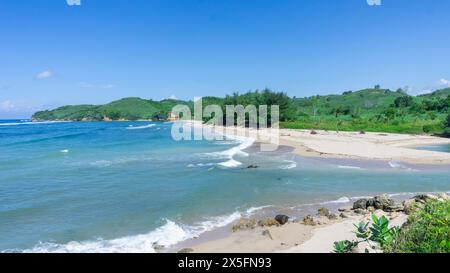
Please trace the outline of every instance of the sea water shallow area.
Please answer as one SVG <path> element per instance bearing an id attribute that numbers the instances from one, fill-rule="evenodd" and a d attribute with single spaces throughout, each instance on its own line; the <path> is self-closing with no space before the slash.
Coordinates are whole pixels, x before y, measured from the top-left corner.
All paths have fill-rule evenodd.
<path id="1" fill-rule="evenodd" d="M 430 145 L 426 146 L 416 147 L 416 149 L 423 150 L 432 151 L 443 152 L 450 153 L 450 144 L 443 144 L 439 145 Z"/>
<path id="2" fill-rule="evenodd" d="M 303 215 L 319 204 L 331 204 L 342 205 L 351 202 L 353 197 L 371 195 L 379 193 L 404 194 L 419 192 L 450 191 L 449 167 L 414 166 L 396 162 L 382 162 L 303 158 L 294 155 L 290 147 L 281 147 L 277 152 L 265 153 L 259 152 L 258 145 L 249 140 L 229 138 L 223 141 L 174 141 L 171 137 L 171 123 L 140 122 L 101 122 L 31 123 L 27 121 L 0 121 L 0 251 L 55 252 L 154 252 L 154 244 L 170 246 L 212 230 L 223 229 L 241 217 L 271 217 L 276 213 L 287 213 L 294 217 Z M 251 165 L 258 168 L 246 168 Z"/>

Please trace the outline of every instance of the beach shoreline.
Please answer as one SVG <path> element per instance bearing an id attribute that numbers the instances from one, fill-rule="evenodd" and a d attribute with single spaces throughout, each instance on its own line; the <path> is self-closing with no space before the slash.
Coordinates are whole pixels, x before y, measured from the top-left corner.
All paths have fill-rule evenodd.
<path id="1" fill-rule="evenodd" d="M 445 165 L 450 164 L 450 153 L 413 149 L 419 147 L 433 145 L 450 145 L 450 139 L 441 137 L 422 135 L 400 134 L 368 132 L 339 132 L 319 130 L 307 130 L 277 129 L 267 128 L 261 129 L 237 127 L 229 127 L 213 125 L 206 125 L 193 121 L 192 124 L 196 128 L 203 126 L 203 130 L 210 130 L 225 135 L 251 138 L 255 141 L 275 146 L 283 145 L 292 147 L 295 154 L 305 157 L 336 159 L 369 160 L 373 160 L 389 162 L 400 162 L 412 164 L 439 165 Z"/>
<path id="2" fill-rule="evenodd" d="M 269 227 L 260 227 L 232 232 L 233 224 L 240 223 L 235 220 L 232 224 L 202 234 L 198 237 L 186 240 L 169 248 L 165 252 L 191 251 L 195 253 L 235 253 L 239 252 L 258 253 L 288 252 L 293 253 L 327 253 L 332 252 L 334 242 L 354 238 L 354 225 L 361 221 L 370 221 L 370 214 L 359 215 L 351 212 L 352 202 L 365 196 L 346 198 L 348 201 L 336 200 L 314 204 L 302 204 L 298 206 L 311 207 L 300 216 L 291 217 L 291 221 L 283 226 Z M 301 157 L 320 159 L 352 160 L 360 162 L 399 162 L 430 167 L 434 165 L 442 167 L 450 163 L 450 154 L 442 152 L 433 152 L 413 149 L 417 147 L 432 145 L 450 144 L 450 139 L 428 136 L 376 133 L 338 132 L 331 132 L 316 130 L 313 135 L 310 130 L 295 130 L 279 129 L 279 146 L 288 147 L 287 151 Z M 255 130 L 246 128 L 215 126 L 203 125 L 208 128 L 220 131 L 220 134 L 252 138 L 254 142 L 254 148 L 267 141 L 273 133 L 268 129 Z M 330 220 L 325 217 L 320 217 L 317 225 L 313 226 L 303 224 L 301 218 L 312 214 L 320 208 L 327 208 L 332 214 L 339 215 L 345 206 L 345 218 L 339 217 L 334 220 Z M 374 213 L 379 216 L 383 215 L 391 220 L 392 225 L 401 226 L 407 221 L 407 216 L 404 212 L 387 213 L 379 210 Z M 240 219 L 254 219 L 258 221 L 269 215 L 274 215 L 288 211 L 278 206 L 262 216 L 257 214 L 250 217 L 243 217 Z M 419 193 L 394 193 L 388 196 L 398 202 L 402 202 Z M 366 156 L 362 156 L 356 151 L 361 145 L 368 146 Z M 334 152 L 342 147 L 344 153 Z M 199 123 L 194 123 L 197 128 Z"/>
<path id="3" fill-rule="evenodd" d="M 390 221 L 390 226 L 396 226 L 400 227 L 407 222 L 408 214 L 402 210 L 389 212 L 381 209 L 360 212 L 353 209 L 353 201 L 345 203 L 321 203 L 311 207 L 312 211 L 301 218 L 291 217 L 289 222 L 283 225 L 247 227 L 245 224 L 251 223 L 252 220 L 259 221 L 268 219 L 255 216 L 248 218 L 244 217 L 239 221 L 222 228 L 218 231 L 211 231 L 198 237 L 181 242 L 161 252 L 168 253 L 181 252 L 204 253 L 328 253 L 333 252 L 333 245 L 335 241 L 350 240 L 355 240 L 354 225 L 360 222 L 370 222 L 372 213 L 379 217 L 384 216 Z M 410 193 L 402 195 L 388 195 L 397 205 L 421 195 Z M 363 253 L 368 246 L 363 243 L 357 251 Z M 309 217 L 313 220 L 314 224 L 308 224 L 303 221 Z M 319 214 L 325 209 L 332 217 Z M 351 200 L 361 200 L 364 197 L 355 197 Z M 244 228 L 234 230 L 239 224 Z M 275 217 L 275 211 L 272 216 Z"/>

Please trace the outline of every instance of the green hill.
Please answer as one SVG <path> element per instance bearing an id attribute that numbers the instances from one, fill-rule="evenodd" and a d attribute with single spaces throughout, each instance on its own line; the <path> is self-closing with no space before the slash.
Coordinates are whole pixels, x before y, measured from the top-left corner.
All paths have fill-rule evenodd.
<path id="1" fill-rule="evenodd" d="M 429 94 L 417 96 L 409 96 L 402 90 L 392 91 L 378 87 L 356 91 L 347 91 L 340 95 L 329 95 L 300 98 L 290 98 L 285 93 L 266 90 L 248 92 L 244 94 L 235 93 L 224 98 L 214 97 L 203 97 L 203 106 L 214 104 L 218 105 L 225 111 L 225 105 L 279 105 L 281 126 L 286 128 L 301 129 L 317 129 L 351 131 L 376 131 L 406 133 L 443 133 L 446 129 L 445 121 L 450 110 L 450 88 L 439 90 Z M 52 110 L 38 112 L 33 115 L 34 120 L 106 121 L 113 120 L 165 120 L 172 109 L 177 104 L 187 104 L 193 111 L 193 101 L 168 100 L 156 101 L 132 97 L 119 100 L 103 105 L 83 105 L 65 106 Z"/>
<path id="2" fill-rule="evenodd" d="M 173 106 L 184 102 L 173 100 L 165 100 L 158 102 L 151 100 L 147 100 L 139 98 L 132 97 L 128 98 L 124 98 L 104 105 L 85 105 L 65 106 L 49 111 L 41 111 L 34 114 L 32 118 L 35 120 L 55 120 L 78 121 L 90 121 L 113 120 L 138 120 L 165 119 Z"/>

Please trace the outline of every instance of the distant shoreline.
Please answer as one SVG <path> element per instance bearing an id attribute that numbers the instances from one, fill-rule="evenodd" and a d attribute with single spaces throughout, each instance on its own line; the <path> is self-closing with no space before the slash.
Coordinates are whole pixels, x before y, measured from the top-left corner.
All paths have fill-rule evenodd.
<path id="1" fill-rule="evenodd" d="M 434 145 L 441 145 L 450 144 L 450 139 L 446 138 L 430 136 L 405 134 L 379 133 L 341 132 L 334 132 L 318 130 L 309 130 L 279 129 L 279 145 L 289 146 L 294 148 L 294 152 L 300 156 L 320 158 L 363 160 L 375 160 L 389 162 L 401 162 L 413 164 L 433 164 L 437 165 L 450 164 L 450 153 L 412 149 L 415 147 Z M 247 137 L 254 138 L 256 142 L 268 143 L 274 133 L 271 129 L 259 129 L 236 127 L 213 126 L 215 129 L 226 135 L 236 135 L 242 137 Z"/>
<path id="2" fill-rule="evenodd" d="M 426 135 L 398 134 L 381 132 L 341 132 L 317 130 L 279 129 L 279 144 L 293 147 L 296 154 L 307 157 L 331 158 L 340 159 L 367 160 L 395 161 L 416 164 L 450 164 L 450 153 L 412 149 L 415 147 L 450 144 L 450 138 L 441 137 Z M 226 135 L 234 135 L 242 137 L 246 137 L 253 136 L 257 142 L 267 143 L 273 133 L 270 128 L 257 130 L 253 128 L 214 126 L 215 129 Z M 162 120 L 158 121 L 148 120 L 115 120 L 113 121 L 98 121 L 101 122 L 169 122 Z M 78 121 L 81 122 L 95 122 L 93 121 Z M 196 124 L 199 122 L 192 121 Z"/>

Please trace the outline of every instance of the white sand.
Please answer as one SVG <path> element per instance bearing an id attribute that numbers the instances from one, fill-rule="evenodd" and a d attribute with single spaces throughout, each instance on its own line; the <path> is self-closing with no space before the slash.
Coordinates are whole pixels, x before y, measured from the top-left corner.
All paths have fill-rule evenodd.
<path id="1" fill-rule="evenodd" d="M 361 221 L 367 222 L 371 220 L 366 215 L 365 217 L 359 216 L 352 216 L 347 220 L 327 226 L 315 229 L 311 238 L 305 242 L 298 246 L 285 251 L 283 252 L 296 253 L 330 253 L 333 249 L 334 242 L 346 240 L 352 241 L 357 239 L 354 232 L 356 228 L 353 226 Z M 400 214 L 391 220 L 390 226 L 402 226 L 406 221 L 408 217 L 404 214 Z M 363 253 L 365 248 L 369 248 L 368 244 L 361 244 L 359 247 L 359 252 Z M 378 213 L 378 215 L 384 214 L 386 213 Z"/>
<path id="2" fill-rule="evenodd" d="M 274 252 L 287 253 L 328 253 L 333 252 L 334 242 L 342 240 L 348 240 L 352 241 L 357 239 L 354 233 L 355 228 L 352 224 L 356 224 L 362 221 L 370 222 L 369 215 L 363 216 L 352 215 L 348 219 L 332 221 L 327 224 L 315 226 L 310 226 L 299 223 L 290 223 L 280 227 L 260 228 L 232 233 L 227 237 L 222 239 L 209 241 L 208 242 L 190 246 L 196 253 L 270 253 Z M 386 213 L 377 210 L 376 215 L 385 215 L 391 219 L 391 226 L 400 226 L 406 222 L 407 216 L 402 213 L 397 214 L 391 217 Z M 359 247 L 359 252 L 363 252 L 369 246 L 363 243 Z M 264 229 L 270 231 L 272 238 L 263 234 Z"/>
<path id="3" fill-rule="evenodd" d="M 338 158 L 392 161 L 398 161 L 415 164 L 450 164 L 450 153 L 420 150 L 415 149 L 413 147 L 443 144 L 450 144 L 450 139 L 424 135 L 397 134 L 379 133 L 368 133 L 362 134 L 355 132 L 338 132 L 324 131 L 316 130 L 317 134 L 312 135 L 310 130 L 301 130 L 281 129 L 277 130 L 267 129 L 258 130 L 245 128 L 227 127 L 215 126 L 214 129 L 222 134 L 233 135 L 241 137 L 250 137 L 261 143 L 270 143 L 294 147 L 297 154 L 309 157 Z M 212 127 L 204 126 L 208 131 Z"/>
<path id="4" fill-rule="evenodd" d="M 260 130 L 230 127 L 224 128 L 216 125 L 215 129 L 224 134 L 252 138 L 261 143 L 271 143 L 270 139 L 280 139 L 278 144 L 294 147 L 296 153 L 303 156 L 314 157 L 359 159 L 370 160 L 398 161 L 416 164 L 450 164 L 450 153 L 417 150 L 413 147 L 442 144 L 450 144 L 450 139 L 421 135 L 394 134 L 380 133 L 333 132 L 316 130 L 317 134 L 311 134 L 311 130 L 294 130 L 282 129 L 278 131 L 272 131 L 268 129 Z M 288 252 L 327 253 L 332 252 L 334 242 L 344 240 L 356 240 L 354 225 L 362 220 L 369 221 L 368 216 L 352 215 L 348 218 L 339 220 L 320 226 L 309 226 L 298 223 L 291 223 L 281 227 L 273 227 L 266 229 L 260 228 L 233 233 L 224 239 L 214 240 L 191 246 L 195 252 L 205 253 L 218 252 Z M 391 218 L 391 225 L 400 226 L 407 220 L 406 215 L 401 213 L 390 215 L 380 212 L 376 214 L 384 214 Z M 272 238 L 262 234 L 264 230 L 269 230 Z M 367 245 L 362 244 L 359 248 L 359 252 L 363 252 Z"/>

